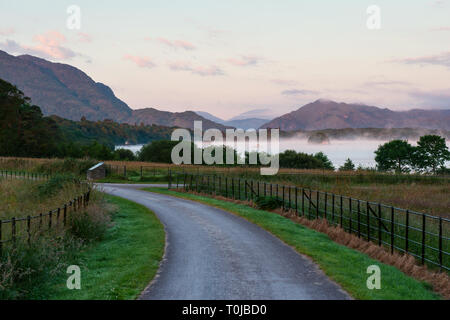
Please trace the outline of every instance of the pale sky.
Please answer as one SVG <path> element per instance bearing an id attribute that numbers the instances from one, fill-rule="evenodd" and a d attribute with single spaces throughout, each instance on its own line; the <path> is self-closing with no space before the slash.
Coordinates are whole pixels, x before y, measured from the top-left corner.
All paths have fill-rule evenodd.
<path id="1" fill-rule="evenodd" d="M 0 0 L 0 49 L 14 55 L 29 53 L 57 62 L 68 63 L 81 69 L 96 81 L 105 83 L 133 109 L 148 107 L 171 111 L 197 110 L 206 111 L 226 119 L 252 109 L 270 109 L 277 115 L 294 110 L 306 103 L 322 98 L 345 102 L 357 102 L 399 110 L 415 108 L 450 108 L 450 0 L 346 0 L 342 1 L 328 0 L 303 1 L 299 0 L 208 0 L 158 1 L 146 0 L 110 1 Z M 81 29 L 70 30 L 67 26 L 67 7 L 74 4 L 81 9 Z M 367 9 L 371 4 L 380 7 L 381 29 L 371 30 L 367 27 Z"/>

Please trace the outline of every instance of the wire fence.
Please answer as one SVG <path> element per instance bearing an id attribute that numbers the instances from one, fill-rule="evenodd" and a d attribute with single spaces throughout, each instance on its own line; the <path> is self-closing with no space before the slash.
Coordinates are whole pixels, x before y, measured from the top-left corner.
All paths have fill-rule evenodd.
<path id="1" fill-rule="evenodd" d="M 78 196 L 59 207 L 53 210 L 33 216 L 28 215 L 27 217 L 13 217 L 9 219 L 0 220 L 0 256 L 6 243 L 14 243 L 19 239 L 25 239 L 29 244 L 33 234 L 38 234 L 44 231 L 48 231 L 55 228 L 65 227 L 71 214 L 89 206 L 90 190 L 88 191 L 79 196 Z"/>
<path id="2" fill-rule="evenodd" d="M 0 220 L 0 256 L 6 243 L 14 243 L 20 239 L 24 239 L 30 244 L 33 235 L 42 233 L 42 232 L 61 227 L 65 227 L 69 218 L 72 213 L 87 207 L 89 204 L 91 190 L 88 187 L 88 191 L 76 197 L 57 208 L 34 216 L 29 215 L 25 217 L 14 217 L 7 219 Z M 45 180 L 49 180 L 50 176 L 46 174 L 41 174 L 25 172 L 5 171 L 0 171 L 0 178 L 9 179 Z"/>
<path id="3" fill-rule="evenodd" d="M 294 186 L 268 183 L 268 182 L 217 175 L 196 174 L 184 173 L 172 173 L 169 169 L 169 188 L 175 187 L 190 191 L 202 192 L 239 200 L 254 200 L 260 197 L 267 197 L 280 200 L 282 210 L 295 210 L 297 215 L 311 219 L 326 219 L 331 225 L 339 226 L 346 231 L 359 237 L 386 247 L 392 252 L 396 251 L 414 256 L 422 263 L 448 271 L 450 270 L 450 219 L 426 214 L 383 204 L 356 199 L 332 193 Z"/>
<path id="4" fill-rule="evenodd" d="M 51 177 L 47 174 L 33 173 L 22 171 L 14 171 L 0 170 L 0 178 L 11 180 L 14 179 L 18 179 L 39 180 L 47 180 Z"/>

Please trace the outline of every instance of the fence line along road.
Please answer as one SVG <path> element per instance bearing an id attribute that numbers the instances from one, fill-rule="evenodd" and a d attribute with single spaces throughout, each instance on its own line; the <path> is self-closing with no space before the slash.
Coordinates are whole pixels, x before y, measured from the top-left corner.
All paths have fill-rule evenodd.
<path id="1" fill-rule="evenodd" d="M 91 192 L 89 187 L 88 191 L 79 196 L 76 197 L 57 208 L 53 210 L 33 216 L 19 217 L 13 217 L 9 219 L 0 220 L 0 255 L 1 255 L 5 243 L 14 243 L 19 239 L 26 239 L 29 245 L 33 234 L 57 228 L 61 226 L 65 227 L 70 214 L 88 206 Z M 41 174 L 22 172 L 0 171 L 0 178 L 39 180 L 49 180 L 49 175 L 45 174 Z"/>
<path id="2" fill-rule="evenodd" d="M 300 216 L 310 219 L 326 219 L 331 225 L 339 226 L 346 231 L 368 241 L 374 242 L 389 249 L 392 253 L 396 251 L 414 256 L 423 264 L 438 267 L 442 270 L 450 271 L 450 219 L 426 214 L 383 204 L 348 197 L 327 192 L 287 185 L 274 184 L 263 181 L 251 180 L 220 175 L 191 174 L 187 173 L 182 174 L 172 173 L 169 169 L 169 188 L 175 187 L 189 191 L 193 191 L 219 195 L 238 200 L 254 200 L 260 197 L 267 197 L 278 199 L 282 209 L 287 210 L 293 210 Z"/>
<path id="3" fill-rule="evenodd" d="M 38 180 L 47 180 L 51 177 L 47 174 L 33 173 L 22 171 L 13 171 L 1 170 L 0 173 L 0 178 L 10 179 L 10 180 L 15 179 L 19 179 Z"/>

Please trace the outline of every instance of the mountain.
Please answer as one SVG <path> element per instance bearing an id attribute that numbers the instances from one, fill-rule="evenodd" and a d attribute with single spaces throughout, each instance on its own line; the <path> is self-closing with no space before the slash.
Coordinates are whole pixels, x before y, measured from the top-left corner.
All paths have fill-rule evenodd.
<path id="1" fill-rule="evenodd" d="M 205 118 L 206 119 L 213 121 L 217 123 L 224 124 L 222 123 L 226 122 L 226 121 L 211 114 L 212 113 L 201 111 L 194 112 L 201 116 Z"/>
<path id="2" fill-rule="evenodd" d="M 263 119 L 270 120 L 274 118 L 280 114 L 275 112 L 271 109 L 252 109 L 254 110 L 247 111 L 236 116 L 230 119 L 229 121 L 239 120 L 252 119 L 256 118 L 257 119 Z"/>
<path id="3" fill-rule="evenodd" d="M 203 121 L 204 128 L 217 128 L 222 130 L 226 127 L 206 119 L 190 111 L 179 113 L 160 111 L 153 108 L 133 110 L 124 102 L 117 98 L 109 87 L 101 83 L 95 81 L 82 71 L 70 65 L 52 62 L 29 55 L 14 56 L 0 50 L 0 78 L 15 85 L 27 96 L 31 98 L 32 102 L 40 107 L 44 115 L 55 115 L 66 119 L 78 121 L 83 117 L 92 121 L 108 119 L 125 123 L 167 126 L 173 127 L 193 128 L 193 120 L 199 120 Z"/>
<path id="4" fill-rule="evenodd" d="M 193 129 L 194 121 L 202 121 L 202 126 L 204 130 L 206 129 L 215 128 L 223 131 L 228 127 L 204 118 L 193 111 L 177 112 L 160 111 L 154 108 L 145 108 L 143 109 L 133 110 L 132 115 L 120 120 L 124 122 L 132 124 L 138 124 L 142 123 L 146 125 L 153 125 L 151 124 L 170 127 L 177 127 Z"/>
<path id="5" fill-rule="evenodd" d="M 0 78 L 14 84 L 27 96 L 31 98 L 33 103 L 40 106 L 44 115 L 57 115 L 68 119 L 79 120 L 83 116 L 91 120 L 96 120 L 108 118 L 113 119 L 130 116 L 132 112 L 128 105 L 116 97 L 109 87 L 101 83 L 96 82 L 83 72 L 75 67 L 66 64 L 54 63 L 30 55 L 12 56 L 0 50 Z"/>
<path id="6" fill-rule="evenodd" d="M 207 119 L 226 126 L 242 129 L 246 130 L 249 129 L 257 129 L 262 125 L 266 123 L 267 123 L 268 119 L 248 118 L 239 119 L 229 120 L 224 120 L 217 117 L 207 112 L 197 111 L 196 112 L 197 114 Z"/>
<path id="7" fill-rule="evenodd" d="M 422 110 L 396 111 L 358 104 L 337 103 L 337 102 L 325 100 L 318 100 L 302 107 L 297 110 L 276 118 L 262 126 L 262 128 L 279 128 L 284 131 L 307 130 L 337 129 L 350 128 L 413 128 L 436 129 L 450 130 L 450 110 Z"/>
<path id="8" fill-rule="evenodd" d="M 265 119 L 251 118 L 246 118 L 248 119 L 234 120 L 230 120 L 225 122 L 224 124 L 229 126 L 246 130 L 249 129 L 257 129 L 267 122 L 269 120 Z"/>

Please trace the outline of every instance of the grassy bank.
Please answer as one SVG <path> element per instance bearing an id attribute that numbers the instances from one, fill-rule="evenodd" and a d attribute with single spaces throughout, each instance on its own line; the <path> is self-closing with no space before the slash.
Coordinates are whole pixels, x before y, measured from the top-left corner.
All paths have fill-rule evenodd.
<path id="1" fill-rule="evenodd" d="M 165 237 L 162 225 L 153 213 L 145 207 L 119 197 L 106 196 L 107 201 L 116 208 L 112 216 L 113 226 L 109 229 L 101 242 L 95 243 L 85 249 L 77 259 L 73 260 L 72 264 L 81 265 L 81 290 L 68 290 L 65 285 L 65 278 L 55 285 L 49 299 L 136 299 L 155 275 L 158 269 L 164 250 L 164 241 Z"/>
<path id="2" fill-rule="evenodd" d="M 200 202 L 223 209 L 238 215 L 264 228 L 294 248 L 300 253 L 305 254 L 312 258 L 328 276 L 338 283 L 355 298 L 360 299 L 437 299 L 440 297 L 432 292 L 429 285 L 418 281 L 406 275 L 394 267 L 383 264 L 357 251 L 336 243 L 324 234 L 307 228 L 277 214 L 252 208 L 247 206 L 197 195 L 182 193 L 161 188 L 149 188 L 144 190 L 175 196 Z M 381 270 L 381 282 L 382 288 L 378 290 L 369 290 L 365 284 L 369 276 L 366 272 L 369 265 L 378 265 Z"/>

